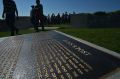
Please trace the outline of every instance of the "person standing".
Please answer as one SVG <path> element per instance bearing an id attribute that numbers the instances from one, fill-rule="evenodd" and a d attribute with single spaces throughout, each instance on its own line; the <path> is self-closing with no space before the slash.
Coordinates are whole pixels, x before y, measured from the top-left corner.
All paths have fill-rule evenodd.
<path id="1" fill-rule="evenodd" d="M 12 0 L 3 0 L 3 11 L 2 18 L 6 18 L 5 19 L 7 26 L 9 26 L 9 27 L 11 31 L 11 36 L 14 36 L 16 32 L 17 36 L 19 33 L 18 34 L 19 30 L 16 26 L 15 28 L 15 15 L 16 13 L 18 19 L 18 11 L 16 5 L 16 3 Z"/>
<path id="2" fill-rule="evenodd" d="M 35 15 L 36 17 L 35 12 L 35 6 L 33 5 L 30 7 L 32 8 L 30 12 L 30 19 L 32 24 L 33 24 L 35 32 L 39 32 L 38 25 L 39 23 L 37 21 Z"/>
<path id="3" fill-rule="evenodd" d="M 43 10 L 43 6 L 40 2 L 40 0 L 36 0 L 35 12 L 37 13 L 35 13 L 38 25 L 40 25 L 42 27 L 42 31 L 44 31 L 44 17 Z"/>

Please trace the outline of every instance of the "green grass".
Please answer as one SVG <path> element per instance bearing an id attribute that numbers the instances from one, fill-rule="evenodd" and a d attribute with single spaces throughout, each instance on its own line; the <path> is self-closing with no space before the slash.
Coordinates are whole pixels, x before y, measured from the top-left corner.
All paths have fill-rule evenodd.
<path id="1" fill-rule="evenodd" d="M 35 33 L 34 29 L 32 28 L 28 28 L 30 29 L 23 29 L 18 32 L 22 35 L 23 34 Z M 0 37 L 6 37 L 10 36 L 10 32 L 8 31 L 4 31 L 6 32 L 0 32 Z M 50 31 L 47 29 L 43 30 L 46 31 Z M 41 30 L 40 29 L 40 31 L 41 31 Z"/>
<path id="2" fill-rule="evenodd" d="M 98 45 L 109 49 L 120 53 L 120 28 L 101 28 L 97 29 L 93 28 L 92 29 L 88 28 L 84 28 L 80 29 L 76 28 L 65 28 L 63 29 L 59 29 L 59 31 L 61 31 L 76 37 L 86 40 L 90 42 Z"/>
<path id="3" fill-rule="evenodd" d="M 34 29 L 23 29 L 22 31 L 21 29 L 19 33 L 22 34 L 34 33 Z M 10 32 L 8 31 L 4 32 L 0 32 L 0 37 L 5 37 L 10 36 Z"/>
<path id="4" fill-rule="evenodd" d="M 5 37 L 9 36 L 10 33 L 8 32 L 0 32 L 0 37 Z"/>

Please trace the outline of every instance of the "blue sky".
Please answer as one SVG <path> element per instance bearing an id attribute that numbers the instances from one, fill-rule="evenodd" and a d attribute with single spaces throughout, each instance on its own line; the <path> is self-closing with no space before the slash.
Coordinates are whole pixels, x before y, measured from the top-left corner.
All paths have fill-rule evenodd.
<path id="1" fill-rule="evenodd" d="M 43 3 L 44 10 L 44 14 L 47 15 L 53 13 L 57 14 L 58 12 L 61 13 L 65 12 L 66 11 L 72 13 L 74 10 L 77 13 L 83 13 L 100 11 L 105 11 L 109 12 L 111 11 L 120 10 L 120 0 L 41 0 L 42 5 Z M 15 2 L 16 2 L 20 17 L 21 16 L 29 16 L 31 7 L 30 6 L 34 4 L 35 4 L 35 0 L 15 0 Z M 0 0 L 0 17 L 1 19 L 3 9 L 2 0 Z"/>

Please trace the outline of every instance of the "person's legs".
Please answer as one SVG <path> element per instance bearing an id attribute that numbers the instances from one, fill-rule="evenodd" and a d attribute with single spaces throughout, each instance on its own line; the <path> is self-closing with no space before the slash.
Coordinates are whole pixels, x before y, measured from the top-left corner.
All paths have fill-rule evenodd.
<path id="1" fill-rule="evenodd" d="M 18 28 L 14 26 L 16 34 L 19 35 L 19 29 Z"/>
<path id="2" fill-rule="evenodd" d="M 39 30 L 37 25 L 34 25 L 34 28 L 35 32 L 38 32 Z"/>
<path id="3" fill-rule="evenodd" d="M 10 25 L 9 25 L 11 33 L 11 36 L 14 36 L 14 31 L 15 29 L 12 24 Z"/>
<path id="4" fill-rule="evenodd" d="M 42 31 L 44 31 L 44 25 L 42 21 L 41 23 Z"/>
<path id="5" fill-rule="evenodd" d="M 42 27 L 42 31 L 44 31 L 44 18 L 42 18 L 44 17 L 40 18 L 40 26 Z"/>
<path id="6" fill-rule="evenodd" d="M 15 34 L 19 35 L 19 29 L 16 27 L 15 26 L 14 22 L 7 23 L 10 24 L 8 26 L 10 27 L 11 35 L 12 36 L 16 35 Z"/>
<path id="7" fill-rule="evenodd" d="M 39 20 L 36 20 L 34 24 L 34 28 L 35 32 L 39 32 L 38 26 L 39 24 Z"/>
<path id="8" fill-rule="evenodd" d="M 11 31 L 11 35 L 13 36 L 15 34 L 19 35 L 19 29 L 15 26 L 15 22 L 13 21 L 12 20 L 10 25 Z"/>
<path id="9" fill-rule="evenodd" d="M 13 23 L 8 16 L 6 19 L 6 23 L 10 30 L 11 34 L 9 35 L 14 36 L 14 28 Z"/>
<path id="10" fill-rule="evenodd" d="M 15 18 L 14 14 L 12 15 L 11 13 L 9 16 L 9 13 L 6 17 L 6 22 L 9 27 L 11 32 L 11 36 L 14 36 L 16 32 L 16 34 L 19 34 L 19 30 L 16 26 L 15 28 Z"/>

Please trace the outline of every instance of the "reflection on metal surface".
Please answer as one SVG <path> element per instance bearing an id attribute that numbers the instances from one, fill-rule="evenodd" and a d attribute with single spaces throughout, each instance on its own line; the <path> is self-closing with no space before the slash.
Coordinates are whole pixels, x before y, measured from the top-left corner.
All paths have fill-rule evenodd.
<path id="1" fill-rule="evenodd" d="M 100 66 L 98 66 L 103 64 L 105 67 L 106 65 L 107 64 L 108 68 L 111 68 L 112 70 L 112 67 L 109 67 L 112 64 L 110 63 L 106 63 L 102 63 L 103 60 L 99 59 L 96 59 L 94 64 L 94 60 L 88 60 L 94 57 L 93 53 L 88 51 L 82 47 L 78 45 L 77 45 L 69 39 L 68 40 L 61 36 L 59 40 L 59 33 L 57 39 L 57 34 L 54 33 L 56 32 L 40 32 L 42 33 L 38 33 L 20 36 L 15 37 L 11 37 L 7 39 L 6 39 L 0 43 L 0 79 L 74 79 L 79 78 L 83 79 L 100 78 L 98 77 L 102 76 L 95 72 L 101 72 L 99 69 Z M 96 74 L 98 75 L 94 77 L 93 76 L 93 75 Z M 94 66 L 94 65 L 97 67 L 96 69 Z M 112 66 L 115 67 L 116 69 L 116 66 Z M 90 62 L 93 61 L 93 63 Z M 102 66 L 101 66 L 102 68 L 104 67 Z M 87 57 L 86 59 L 84 58 Z M 90 73 L 95 73 L 93 74 Z"/>
<path id="2" fill-rule="evenodd" d="M 0 48 L 1 46 L 0 51 L 0 78 L 3 79 L 12 79 L 13 74 L 16 66 L 19 54 L 23 43 L 23 39 L 22 41 L 21 37 L 17 37 L 19 38 L 9 38 L 0 43 Z M 13 40 L 14 42 L 15 43 L 12 42 Z"/>
<path id="3" fill-rule="evenodd" d="M 80 53 L 86 55 L 86 56 L 91 55 L 92 55 L 92 54 L 79 46 L 78 46 L 72 42 L 68 40 L 63 40 L 65 43 L 69 45 Z"/>

